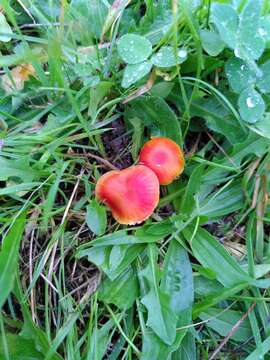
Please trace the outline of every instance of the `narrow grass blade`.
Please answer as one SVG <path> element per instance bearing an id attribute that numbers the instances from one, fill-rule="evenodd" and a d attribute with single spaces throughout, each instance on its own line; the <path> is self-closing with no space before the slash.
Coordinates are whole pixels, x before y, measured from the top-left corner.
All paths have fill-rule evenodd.
<path id="1" fill-rule="evenodd" d="M 13 287 L 14 282 L 16 273 L 17 265 L 18 267 L 19 249 L 20 243 L 24 228 L 26 214 L 22 213 L 14 222 L 6 235 L 3 239 L 2 244 L 2 248 L 0 252 L 0 308 L 3 306 L 7 298 Z"/>

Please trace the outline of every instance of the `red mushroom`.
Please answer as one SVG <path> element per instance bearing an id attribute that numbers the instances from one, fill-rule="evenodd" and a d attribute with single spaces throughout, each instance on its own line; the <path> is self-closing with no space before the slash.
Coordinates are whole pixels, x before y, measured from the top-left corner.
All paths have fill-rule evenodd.
<path id="1" fill-rule="evenodd" d="M 150 217 L 157 205 L 159 200 L 159 182 L 157 177 L 153 171 L 144 165 L 136 165 L 120 171 L 116 170 L 111 171 L 101 176 L 97 183 L 95 192 L 97 199 L 106 204 L 111 210 L 113 216 L 119 223 L 133 225 L 143 221 Z"/>
<path id="2" fill-rule="evenodd" d="M 139 158 L 139 162 L 153 170 L 157 176 L 161 185 L 166 185 L 170 184 L 173 180 L 181 174 L 184 168 L 185 162 L 183 153 L 180 147 L 175 142 L 168 138 L 162 137 L 158 137 L 152 139 L 145 143 L 141 150 Z"/>

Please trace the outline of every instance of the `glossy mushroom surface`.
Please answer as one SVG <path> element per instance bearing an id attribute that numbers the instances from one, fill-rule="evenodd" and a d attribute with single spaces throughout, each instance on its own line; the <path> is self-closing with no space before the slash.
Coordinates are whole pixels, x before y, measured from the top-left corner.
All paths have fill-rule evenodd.
<path id="1" fill-rule="evenodd" d="M 139 157 L 139 162 L 154 171 L 158 178 L 161 185 L 168 185 L 179 176 L 182 172 L 184 168 L 185 163 L 184 156 L 183 152 L 177 143 L 168 138 L 162 137 L 158 137 L 152 139 L 145 143 L 141 150 Z"/>
<path id="2" fill-rule="evenodd" d="M 120 171 L 111 171 L 101 176 L 97 183 L 95 192 L 98 200 L 106 204 L 111 209 L 113 217 L 121 224 L 133 225 L 142 222 L 151 216 L 159 201 L 159 182 L 157 177 L 153 171 L 144 165 L 136 165 Z"/>

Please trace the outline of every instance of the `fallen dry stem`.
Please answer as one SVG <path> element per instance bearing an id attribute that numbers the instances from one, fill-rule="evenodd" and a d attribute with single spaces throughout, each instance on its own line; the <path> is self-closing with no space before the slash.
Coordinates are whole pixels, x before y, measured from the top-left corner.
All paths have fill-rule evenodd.
<path id="1" fill-rule="evenodd" d="M 242 317 L 238 320 L 227 335 L 213 353 L 209 359 L 209 360 L 213 360 L 216 356 L 221 350 L 229 340 L 232 336 L 238 329 L 239 327 L 251 311 L 253 311 L 254 307 L 256 306 L 256 302 L 254 302 L 249 308 L 246 313 L 244 313 Z"/>

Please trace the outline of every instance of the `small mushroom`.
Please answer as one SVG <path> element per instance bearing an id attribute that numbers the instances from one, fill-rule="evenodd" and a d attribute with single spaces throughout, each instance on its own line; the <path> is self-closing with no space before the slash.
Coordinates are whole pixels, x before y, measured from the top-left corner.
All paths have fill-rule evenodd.
<path id="1" fill-rule="evenodd" d="M 144 165 L 139 165 L 135 166 L 132 166 L 123 170 L 113 170 L 101 176 L 97 183 L 95 192 L 98 200 L 106 204 L 111 209 L 113 217 L 121 224 L 133 225 L 142 222 L 151 216 L 159 201 L 159 182 L 157 177 L 153 171 Z"/>
<path id="2" fill-rule="evenodd" d="M 167 185 L 169 184 L 182 173 L 185 163 L 183 152 L 177 143 L 168 138 L 162 137 L 157 137 L 152 139 L 145 143 L 141 150 L 139 158 L 139 162 L 153 170 L 157 176 L 161 185 Z"/>

